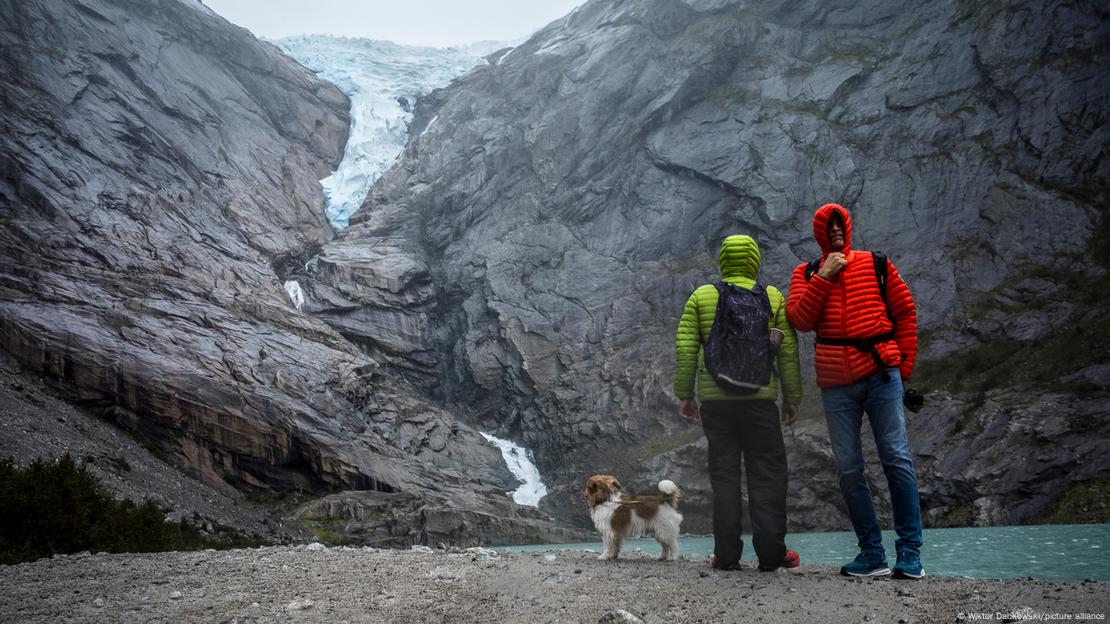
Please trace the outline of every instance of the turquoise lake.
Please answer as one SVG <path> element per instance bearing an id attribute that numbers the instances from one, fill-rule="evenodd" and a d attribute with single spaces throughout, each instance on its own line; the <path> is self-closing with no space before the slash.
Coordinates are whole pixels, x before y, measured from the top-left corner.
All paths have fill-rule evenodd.
<path id="1" fill-rule="evenodd" d="M 1110 582 L 1110 524 L 1088 525 L 1048 525 L 976 528 L 925 529 L 922 562 L 928 575 L 963 576 L 984 579 L 1032 577 L 1036 579 L 1060 581 L 1081 581 L 1088 578 Z M 857 554 L 855 533 L 849 532 L 787 534 L 786 544 L 800 554 L 803 564 L 843 565 Z M 682 554 L 708 556 L 713 550 L 712 537 L 687 535 L 680 538 L 679 549 Z M 518 552 L 538 552 L 563 549 L 601 551 L 601 542 L 574 544 L 511 546 L 500 549 Z M 628 540 L 621 549 L 625 555 L 638 547 L 646 553 L 658 555 L 661 549 L 653 539 Z M 884 530 L 884 545 L 893 566 L 895 533 Z M 755 564 L 750 535 L 745 534 L 745 549 L 743 560 Z"/>

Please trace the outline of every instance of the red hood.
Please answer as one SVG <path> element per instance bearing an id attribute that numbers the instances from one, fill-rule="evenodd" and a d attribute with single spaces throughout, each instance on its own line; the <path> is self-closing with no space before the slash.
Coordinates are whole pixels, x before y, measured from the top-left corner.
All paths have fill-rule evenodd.
<path id="1" fill-rule="evenodd" d="M 829 221 L 834 213 L 839 213 L 844 223 L 845 235 L 845 243 L 841 252 L 847 254 L 851 248 L 852 225 L 850 216 L 847 210 L 839 204 L 829 203 L 820 207 L 815 213 L 813 223 L 814 238 L 818 243 L 822 252 L 822 257 L 826 256 L 833 251 L 829 243 L 827 231 Z"/>

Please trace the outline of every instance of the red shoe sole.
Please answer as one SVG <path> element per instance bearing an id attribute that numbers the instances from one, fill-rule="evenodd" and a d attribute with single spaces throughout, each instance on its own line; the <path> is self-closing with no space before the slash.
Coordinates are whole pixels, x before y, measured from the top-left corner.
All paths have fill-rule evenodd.
<path id="1" fill-rule="evenodd" d="M 788 550 L 784 559 L 783 567 L 788 568 L 797 568 L 800 564 L 800 557 L 796 551 Z"/>

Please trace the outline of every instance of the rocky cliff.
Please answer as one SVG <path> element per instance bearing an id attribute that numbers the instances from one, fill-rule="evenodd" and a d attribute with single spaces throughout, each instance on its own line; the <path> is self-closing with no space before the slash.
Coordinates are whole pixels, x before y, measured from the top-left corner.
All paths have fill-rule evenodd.
<path id="1" fill-rule="evenodd" d="M 74 400 L 122 426 L 163 458 L 225 494 L 272 489 L 320 493 L 341 489 L 404 492 L 443 507 L 477 513 L 498 512 L 508 528 L 501 539 L 522 538 L 504 492 L 513 481 L 498 451 L 468 426 L 378 370 L 380 364 L 321 321 L 296 311 L 283 290 L 278 276 L 316 253 L 334 234 L 324 217 L 320 180 L 335 168 L 348 135 L 348 98 L 285 55 L 191 0 L 6 0 L 0 3 L 0 67 L 4 76 L 0 120 L 0 343 L 27 372 L 44 374 Z M 533 514 L 519 526 L 541 519 Z"/>
<path id="2" fill-rule="evenodd" d="M 763 248 L 763 279 L 784 287 L 791 267 L 818 254 L 809 234 L 812 209 L 829 199 L 853 209 L 859 246 L 885 250 L 909 282 L 919 303 L 925 347 L 916 382 L 930 392 L 927 409 L 909 419 L 927 516 L 933 525 L 1072 519 L 1105 497 L 1110 480 L 1107 338 L 1110 235 L 1105 217 L 1110 161 L 1106 157 L 1110 19 L 1095 3 L 850 2 L 690 0 L 595 0 L 417 104 L 405 151 L 338 238 L 325 220 L 319 180 L 335 168 L 347 136 L 347 98 L 291 60 L 190 0 L 0 0 L 0 99 L 0 343 L 19 363 L 9 387 L 41 374 L 75 402 L 128 430 L 158 456 L 231 498 L 251 490 L 294 490 L 328 495 L 299 514 L 338 538 L 387 544 L 566 539 L 538 513 L 520 510 L 503 495 L 512 480 L 500 456 L 475 430 L 493 431 L 533 449 L 551 492 L 540 508 L 567 521 L 583 522 L 582 482 L 592 472 L 613 472 L 642 492 L 661 476 L 676 478 L 686 491 L 687 531 L 709 527 L 701 432 L 677 426 L 671 389 L 673 324 L 689 291 L 715 274 L 717 245 L 728 232 L 753 233 Z M 813 391 L 807 421 L 789 434 L 794 528 L 841 528 L 845 522 Z M 307 296 L 303 311 L 293 308 L 280 283 L 298 278 Z M 113 466 L 110 448 L 97 463 Z"/>
<path id="3" fill-rule="evenodd" d="M 616 471 L 644 488 L 657 477 L 677 472 L 699 510 L 708 494 L 695 433 L 677 429 L 671 385 L 673 325 L 689 291 L 715 274 L 717 245 L 727 233 L 752 233 L 763 247 L 763 280 L 785 287 L 791 268 L 819 254 L 811 235 L 811 212 L 824 201 L 839 201 L 854 211 L 857 247 L 885 250 L 906 278 L 917 299 L 925 347 L 918 382 L 930 391 L 930 405 L 910 421 L 927 510 L 933 522 L 1026 522 L 1049 512 L 1069 488 L 1107 488 L 1107 339 L 1068 331 L 1107 320 L 1106 299 L 1084 293 L 1106 283 L 1105 218 L 1110 162 L 1106 157 L 1110 25 L 1104 7 L 1088 2 L 844 2 L 708 0 L 595 0 L 542 30 L 525 43 L 418 102 L 408 145 L 337 240 L 326 244 L 301 272 L 310 311 L 444 408 L 534 449 L 551 491 L 547 508 L 568 517 L 580 508 L 580 484 L 588 473 Z M 844 526 L 824 431 L 816 421 L 791 435 L 792 497 L 798 527 Z"/>

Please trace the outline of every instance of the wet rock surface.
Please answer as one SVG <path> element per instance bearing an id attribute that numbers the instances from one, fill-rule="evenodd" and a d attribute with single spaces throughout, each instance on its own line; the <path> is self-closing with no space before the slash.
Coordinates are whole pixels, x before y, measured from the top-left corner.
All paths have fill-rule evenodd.
<path id="1" fill-rule="evenodd" d="M 281 283 L 290 266 L 299 266 L 334 235 L 324 218 L 320 180 L 335 168 L 348 133 L 347 97 L 286 56 L 193 1 L 79 0 L 74 2 L 3 2 L 0 63 L 4 77 L 0 132 L 0 344 L 28 374 L 51 378 L 66 397 L 125 430 L 167 462 L 231 500 L 245 491 L 273 490 L 319 493 L 343 489 L 428 492 L 461 511 L 489 511 L 488 499 L 502 501 L 514 482 L 497 450 L 448 411 L 426 401 L 403 382 L 379 372 L 379 363 L 323 322 L 294 309 Z M 37 449 L 48 456 L 65 444 Z"/>
<path id="2" fill-rule="evenodd" d="M 1110 459 L 1105 452 L 1110 426 L 1105 398 L 1086 399 L 1063 393 L 1027 396 L 1009 391 L 997 391 L 979 405 L 972 399 L 939 392 L 929 395 L 929 409 L 916 414 L 907 412 L 907 427 L 918 476 L 924 525 L 933 527 L 1010 525 L 1036 522 L 1050 515 L 1072 489 L 1097 482 L 1110 472 Z M 790 475 L 787 498 L 789 531 L 851 530 L 839 487 L 835 463 L 824 423 L 811 419 L 784 429 Z M 679 447 L 647 462 L 647 473 L 669 475 L 683 486 L 683 531 L 708 533 L 712 531 L 712 491 L 705 477 L 706 449 L 704 440 Z M 892 516 L 887 484 L 866 419 L 862 432 L 867 463 L 866 476 L 884 527 L 889 529 Z M 646 482 L 635 483 L 640 492 L 648 491 Z M 747 513 L 746 483 L 743 502 Z"/>
<path id="3" fill-rule="evenodd" d="M 114 497 L 138 502 L 150 498 L 164 508 L 171 508 L 170 518 L 184 518 L 201 526 L 210 523 L 237 528 L 275 542 L 307 540 L 313 535 L 295 522 L 289 522 L 274 510 L 250 503 L 242 497 L 231 496 L 200 481 L 182 474 L 181 470 L 154 455 L 137 440 L 115 424 L 93 415 L 65 401 L 39 377 L 20 371 L 20 367 L 8 354 L 0 354 L 0 431 L 0 457 L 11 458 L 19 465 L 25 465 L 39 458 L 57 458 L 67 453 L 89 470 Z"/>
<path id="4" fill-rule="evenodd" d="M 614 562 L 599 562 L 592 553 L 561 552 L 550 560 L 540 554 L 505 554 L 483 559 L 478 552 L 434 550 L 430 552 L 301 547 L 151 555 L 87 555 L 79 558 L 65 557 L 0 568 L 0 618 L 18 621 L 127 622 L 330 622 L 346 620 L 372 622 L 537 622 L 658 621 L 709 622 L 752 620 L 784 622 L 843 621 L 898 622 L 956 622 L 960 613 L 1106 613 L 1110 606 L 1106 584 L 1093 582 L 1072 584 L 1019 580 L 994 581 L 935 576 L 916 581 L 842 578 L 831 568 L 809 566 L 766 574 L 750 568 L 701 576 L 707 563 L 699 558 L 667 562 L 633 556 Z M 611 619 L 621 610 L 638 620 Z"/>
<path id="5" fill-rule="evenodd" d="M 1029 349 L 1083 322 L 1098 322 L 1097 303 L 1060 301 L 1061 293 L 1090 286 L 1061 286 L 1058 275 L 1097 274 L 1098 224 L 1105 220 L 1110 161 L 1101 156 L 1110 128 L 1104 119 L 1110 88 L 1097 78 L 1110 61 L 1104 44 L 1110 27 L 1098 9 L 1053 1 L 976 6 L 958 2 L 772 3 L 643 0 L 587 3 L 508 53 L 418 101 L 407 147 L 336 241 L 325 245 L 305 286 L 315 314 L 381 360 L 385 369 L 428 386 L 427 394 L 471 421 L 535 450 L 541 472 L 552 482 L 546 508 L 584 525 L 579 482 L 592 472 L 613 473 L 649 492 L 653 481 L 677 471 L 696 502 L 708 486 L 697 455 L 668 463 L 657 441 L 680 439 L 671 389 L 673 325 L 690 290 L 715 276 L 717 245 L 726 234 L 741 231 L 757 236 L 763 251 L 762 280 L 785 288 L 792 267 L 819 254 L 811 235 L 811 212 L 824 201 L 844 202 L 854 213 L 856 247 L 886 251 L 916 294 L 926 360 L 1010 340 Z M 965 488 L 963 456 L 977 473 L 995 469 L 976 445 L 1014 443 L 1011 437 L 949 441 L 959 411 L 929 407 L 911 425 L 928 490 Z M 791 439 L 800 527 L 844 526 L 821 424 Z M 1068 438 L 1061 444 L 1081 454 L 1076 473 L 1034 469 L 1021 489 L 1005 478 L 976 477 L 966 496 L 1048 501 L 1060 480 L 1105 471 L 1105 442 L 1090 447 Z M 1065 419 L 1110 405 L 1105 390 L 1080 394 L 1059 404 Z M 991 383 L 1003 393 L 1000 411 L 1025 411 L 1027 390 L 1003 375 Z M 365 298 L 349 284 L 371 284 L 385 295 Z M 811 375 L 812 342 L 803 344 L 804 374 Z M 977 412 L 974 392 L 953 398 Z M 1055 365 L 1054 377 L 1079 371 L 1066 362 Z M 934 506 L 970 500 L 940 496 Z"/>
<path id="6" fill-rule="evenodd" d="M 338 238 L 325 221 L 319 180 L 335 168 L 348 132 L 347 98 L 274 49 L 190 1 L 78 0 L 66 3 L 2 1 L 0 141 L 0 346 L 19 362 L 12 375 L 44 380 L 112 427 L 87 436 L 19 421 L 33 443 L 3 439 L 19 455 L 72 450 L 111 464 L 141 460 L 109 449 L 121 430 L 214 493 L 217 508 L 251 490 L 295 490 L 332 497 L 305 511 L 337 535 L 379 544 L 558 539 L 549 518 L 587 527 L 581 484 L 590 473 L 613 473 L 644 495 L 664 476 L 684 489 L 688 530 L 707 528 L 708 485 L 697 431 L 678 428 L 671 389 L 673 326 L 689 290 L 715 276 L 717 244 L 728 233 L 745 230 L 761 241 L 764 281 L 784 287 L 793 265 L 818 255 L 809 230 L 812 210 L 827 199 L 844 202 L 855 213 L 857 247 L 883 249 L 905 275 L 919 302 L 925 359 L 947 357 L 1005 341 L 1030 349 L 1107 316 L 1106 302 L 1065 296 L 1106 277 L 1089 252 L 1104 234 L 1110 159 L 1104 158 L 1108 21 L 1093 7 L 1053 1 L 980 6 L 957 2 L 749 3 L 724 0 L 590 2 L 447 87 L 417 101 L 408 147 Z M 1070 487 L 1106 477 L 1107 403 L 1105 355 L 1057 365 L 1046 385 L 1011 388 L 1009 375 L 962 394 L 933 387 L 926 410 L 909 420 L 930 523 L 1015 523 L 1040 517 Z M 811 421 L 789 433 L 793 529 L 845 527 L 822 423 Z M 480 428 L 533 449 L 550 493 L 536 514 L 506 502 L 514 480 Z M 297 311 L 281 286 L 289 276 L 301 280 L 307 302 Z M 8 385 L 17 401 L 51 401 Z M 803 371 L 811 375 L 812 342 L 805 339 Z M 869 478 L 883 492 L 882 472 L 874 464 Z"/>
<path id="7" fill-rule="evenodd" d="M 295 510 L 294 518 L 335 544 L 393 548 L 407 548 L 414 544 L 462 547 L 475 547 L 485 545 L 535 543 L 569 543 L 590 541 L 596 538 L 595 533 L 567 528 L 554 523 L 552 519 L 531 508 L 517 506 L 509 502 L 499 504 L 495 501 L 484 511 L 461 510 L 454 507 L 451 501 L 428 494 L 385 493 L 368 491 L 352 491 L 333 494 L 312 501 Z"/>

